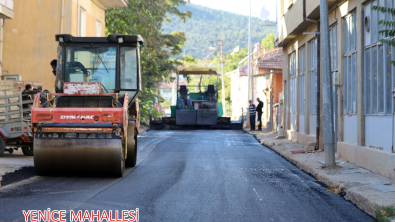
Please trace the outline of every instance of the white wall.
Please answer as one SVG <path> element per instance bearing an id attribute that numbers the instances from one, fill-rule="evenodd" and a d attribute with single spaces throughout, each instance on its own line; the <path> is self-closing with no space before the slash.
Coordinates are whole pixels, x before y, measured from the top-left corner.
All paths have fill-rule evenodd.
<path id="1" fill-rule="evenodd" d="M 345 115 L 344 118 L 344 142 L 355 144 L 357 144 L 357 115 L 350 115 L 352 116 Z"/>
<path id="2" fill-rule="evenodd" d="M 296 132 L 296 114 L 292 114 L 291 112 L 290 117 L 290 126 L 291 126 L 290 130 Z"/>
<path id="3" fill-rule="evenodd" d="M 299 117 L 299 133 L 305 133 L 305 116 L 304 114 L 300 114 Z"/>
<path id="4" fill-rule="evenodd" d="M 313 114 L 309 115 L 309 133 L 310 131 L 309 135 L 315 136 L 316 134 L 316 126 L 317 128 L 316 121 L 316 117 L 317 119 L 316 115 L 311 115 Z"/>
<path id="5" fill-rule="evenodd" d="M 164 89 L 160 89 L 160 94 L 165 100 L 170 99 L 172 99 L 173 94 L 172 93 L 172 89 L 170 88 L 166 88 Z"/>
<path id="6" fill-rule="evenodd" d="M 245 116 L 247 111 L 246 109 L 248 103 L 247 98 L 247 90 L 248 92 L 247 78 L 246 76 L 242 76 L 240 77 L 238 72 L 234 72 L 231 76 L 231 94 L 232 110 L 231 117 L 234 119 L 238 120 L 241 115 L 242 115 L 242 109 L 241 111 L 242 106 L 244 109 L 243 112 Z"/>
<path id="7" fill-rule="evenodd" d="M 382 148 L 387 151 L 391 151 L 392 143 L 392 116 L 365 116 L 365 136 L 366 146 L 371 147 L 378 148 Z"/>

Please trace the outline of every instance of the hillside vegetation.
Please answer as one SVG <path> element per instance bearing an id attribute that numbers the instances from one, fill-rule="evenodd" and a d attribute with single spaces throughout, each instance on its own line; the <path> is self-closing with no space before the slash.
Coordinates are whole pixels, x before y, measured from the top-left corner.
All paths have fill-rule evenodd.
<path id="1" fill-rule="evenodd" d="M 171 19 L 171 23 L 164 21 L 162 24 L 163 33 L 168 33 L 181 31 L 185 33 L 187 40 L 183 48 L 185 51 L 185 55 L 190 55 L 196 58 L 203 59 L 210 53 L 209 46 L 211 46 L 210 40 L 216 39 L 220 39 L 224 40 L 224 52 L 227 53 L 233 50 L 236 46 L 240 46 L 240 49 L 247 47 L 248 29 L 248 16 L 241 15 L 233 13 L 192 4 L 177 7 L 181 12 L 186 11 L 192 12 L 192 18 L 188 18 L 184 24 L 178 17 L 171 15 L 167 15 Z M 263 27 L 261 26 L 264 22 L 257 18 L 252 18 L 251 22 L 252 26 L 251 32 L 252 38 L 252 44 L 259 42 L 269 34 L 271 33 L 275 33 L 275 27 Z M 182 54 L 177 56 L 177 58 L 182 56 Z"/>

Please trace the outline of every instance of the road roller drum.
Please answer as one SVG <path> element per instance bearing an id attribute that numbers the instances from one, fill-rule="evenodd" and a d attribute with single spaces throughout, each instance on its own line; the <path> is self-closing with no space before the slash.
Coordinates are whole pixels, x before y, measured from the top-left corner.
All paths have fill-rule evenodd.
<path id="1" fill-rule="evenodd" d="M 50 138 L 34 138 L 34 162 L 36 173 L 39 175 L 66 175 L 70 174 L 74 175 L 78 175 L 123 176 L 125 165 L 125 153 L 122 147 L 120 139 L 88 139 Z"/>

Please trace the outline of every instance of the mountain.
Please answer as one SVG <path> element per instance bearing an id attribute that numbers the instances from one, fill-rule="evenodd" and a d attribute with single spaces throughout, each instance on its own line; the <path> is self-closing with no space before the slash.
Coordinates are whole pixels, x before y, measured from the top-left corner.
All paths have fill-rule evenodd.
<path id="1" fill-rule="evenodd" d="M 179 11 L 188 11 L 192 12 L 192 18 L 183 23 L 178 17 L 171 15 L 167 16 L 171 19 L 171 23 L 165 21 L 162 25 L 162 28 L 165 33 L 169 33 L 177 31 L 182 31 L 186 33 L 187 42 L 184 47 L 185 51 L 185 55 L 190 55 L 203 60 L 210 52 L 209 48 L 211 45 L 210 40 L 216 39 L 220 39 L 224 40 L 224 52 L 227 53 L 231 52 L 235 47 L 240 46 L 240 49 L 248 46 L 248 23 L 249 17 L 242 15 L 221 10 L 212 9 L 207 7 L 191 4 L 185 6 L 179 7 Z M 265 23 L 257 18 L 252 17 L 251 22 L 251 30 L 252 44 L 259 42 L 270 33 L 275 33 L 275 26 L 265 27 L 260 26 Z M 271 24 L 275 24 L 273 21 Z"/>

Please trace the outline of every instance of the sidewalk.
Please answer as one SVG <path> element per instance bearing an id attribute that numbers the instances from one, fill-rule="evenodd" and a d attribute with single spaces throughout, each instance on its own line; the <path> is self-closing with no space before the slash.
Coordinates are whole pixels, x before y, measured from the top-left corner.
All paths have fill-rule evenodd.
<path id="1" fill-rule="evenodd" d="M 323 151 L 319 151 L 310 153 L 304 153 L 292 154 L 291 151 L 295 151 L 304 150 L 304 146 L 298 143 L 290 141 L 286 139 L 275 139 L 277 133 L 265 131 L 255 131 L 251 132 L 247 129 L 243 130 L 251 134 L 262 144 L 273 150 L 282 156 L 302 170 L 312 175 L 319 181 L 327 185 L 329 191 L 342 195 L 347 200 L 349 200 L 367 213 L 373 216 L 377 206 L 395 206 L 395 181 L 371 172 L 370 171 L 336 158 L 336 167 L 329 168 L 324 166 L 325 157 Z"/>

